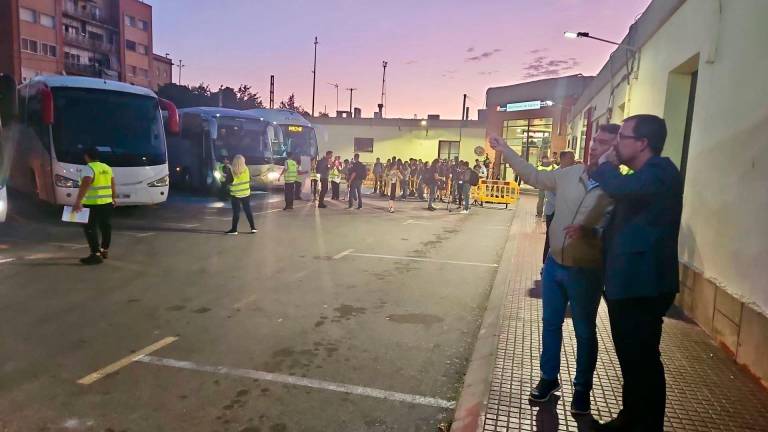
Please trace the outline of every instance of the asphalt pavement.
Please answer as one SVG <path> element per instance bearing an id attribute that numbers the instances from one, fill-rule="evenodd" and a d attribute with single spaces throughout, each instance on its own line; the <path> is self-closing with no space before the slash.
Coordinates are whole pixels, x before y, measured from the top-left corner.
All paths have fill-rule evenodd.
<path id="1" fill-rule="evenodd" d="M 428 213 L 421 202 L 398 202 L 395 214 L 386 213 L 386 201 L 365 196 L 363 210 L 346 210 L 343 200 L 318 210 L 310 202 L 297 202 L 294 211 L 282 211 L 281 193 L 261 193 L 252 198 L 258 234 L 244 234 L 248 223 L 241 217 L 241 235 L 225 237 L 231 210 L 223 203 L 208 198 L 174 195 L 164 206 L 117 208 L 110 259 L 100 266 L 84 267 L 76 260 L 88 253 L 80 227 L 59 222 L 58 209 L 13 200 L 8 222 L 0 226 L 0 372 L 0 431 L 345 431 L 433 431 L 450 420 L 514 215 L 514 209 L 474 208 L 467 216 L 446 209 Z"/>

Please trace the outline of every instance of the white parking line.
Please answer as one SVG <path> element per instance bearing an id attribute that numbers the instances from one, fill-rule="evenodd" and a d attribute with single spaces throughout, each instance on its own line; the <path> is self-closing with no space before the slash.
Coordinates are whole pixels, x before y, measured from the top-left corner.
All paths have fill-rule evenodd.
<path id="1" fill-rule="evenodd" d="M 412 220 L 408 220 L 403 223 L 404 224 L 419 224 L 428 225 L 432 223 L 427 222 Z"/>
<path id="2" fill-rule="evenodd" d="M 471 262 L 444 260 L 427 258 L 411 257 L 395 256 L 372 254 L 349 253 L 349 250 L 343 255 L 379 258 L 391 259 L 398 260 L 409 260 L 427 262 L 443 263 L 452 264 L 469 265 L 489 267 L 498 267 L 498 264 L 494 264 Z"/>
<path id="3" fill-rule="evenodd" d="M 78 380 L 77 384 L 88 385 L 138 360 L 142 357 L 155 351 L 179 339 L 177 337 L 167 337 L 124 358 Z"/>
<path id="4" fill-rule="evenodd" d="M 441 408 L 454 408 L 455 402 L 445 400 L 437 398 L 408 394 L 346 384 L 272 373 L 246 369 L 201 365 L 191 362 L 145 355 L 136 360 L 145 363 L 169 367 L 235 376 L 289 384 L 358 395 Z"/>
<path id="5" fill-rule="evenodd" d="M 0 264 L 8 263 L 16 260 L 13 258 L 8 258 L 6 259 L 0 259 Z"/>
<path id="6" fill-rule="evenodd" d="M 233 218 L 229 217 L 214 217 L 206 216 L 208 217 L 204 217 L 204 219 L 215 220 L 230 220 Z"/>
<path id="7" fill-rule="evenodd" d="M 331 258 L 334 260 L 337 260 L 353 252 L 356 249 L 349 249 L 345 251 L 338 254 Z"/>
<path id="8" fill-rule="evenodd" d="M 187 224 L 173 223 L 169 223 L 165 222 L 160 224 L 171 226 L 182 227 L 187 228 L 191 228 L 199 226 L 201 224 Z"/>
<path id="9" fill-rule="evenodd" d="M 124 234 L 135 237 L 140 238 L 151 236 L 155 235 L 157 233 L 151 232 L 142 233 L 132 232 L 122 232 L 122 234 Z"/>
<path id="10" fill-rule="evenodd" d="M 78 244 L 64 243 L 54 242 L 50 242 L 47 244 L 58 246 L 67 247 L 72 249 L 76 249 L 85 248 L 89 246 L 87 245 Z"/>

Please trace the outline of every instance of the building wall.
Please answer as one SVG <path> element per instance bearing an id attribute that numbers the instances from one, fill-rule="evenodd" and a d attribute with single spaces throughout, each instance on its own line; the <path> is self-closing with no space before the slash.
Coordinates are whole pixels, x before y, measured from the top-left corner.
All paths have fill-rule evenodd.
<path id="1" fill-rule="evenodd" d="M 733 351 L 739 359 L 768 381 L 768 320 L 765 312 L 768 308 L 768 292 L 765 288 L 764 267 L 768 260 L 768 226 L 760 222 L 760 216 L 768 213 L 768 188 L 766 140 L 768 133 L 768 110 L 765 99 L 768 94 L 768 57 L 764 54 L 768 31 L 764 23 L 768 18 L 768 2 L 760 0 L 688 1 L 684 3 L 640 49 L 640 61 L 636 79 L 616 90 L 612 112 L 616 121 L 636 113 L 652 113 L 666 118 L 670 132 L 665 154 L 681 165 L 687 91 L 693 70 L 699 69 L 686 171 L 683 217 L 679 245 L 680 258 L 685 272 L 693 275 L 682 284 L 683 292 L 678 302 L 706 329 Z M 606 86 L 588 105 L 596 107 L 598 114 L 607 111 L 610 91 Z M 576 116 L 570 126 L 574 134 L 580 133 L 581 116 Z"/>
<path id="2" fill-rule="evenodd" d="M 63 48 L 60 36 L 60 16 L 57 10 L 56 2 L 52 0 L 20 0 L 18 6 L 54 17 L 55 21 L 53 28 L 46 27 L 38 23 L 33 23 L 19 19 L 19 37 L 16 49 L 20 49 L 21 69 L 17 82 L 22 82 L 39 74 L 52 74 L 61 73 L 63 64 Z M 37 41 L 39 53 L 35 54 L 21 50 L 22 38 Z M 56 47 L 56 57 L 46 56 L 41 51 L 42 42 Z"/>
<path id="3" fill-rule="evenodd" d="M 152 89 L 156 91 L 162 86 L 171 82 L 172 82 L 172 72 L 173 64 L 171 60 L 159 55 L 153 54 L 152 70 L 149 72 L 151 73 Z"/>
<path id="4" fill-rule="evenodd" d="M 152 9 L 150 5 L 136 0 L 119 0 L 121 39 L 121 50 L 124 67 L 124 71 L 121 75 L 124 81 L 145 87 L 152 88 L 152 57 L 153 53 L 152 38 Z M 126 48 L 126 39 L 146 47 L 146 53 L 142 53 L 130 51 Z M 148 23 L 146 30 L 139 28 L 139 19 Z M 134 18 L 136 27 L 129 25 L 126 16 Z"/>
<path id="5" fill-rule="evenodd" d="M 19 50 L 18 9 L 18 0 L 0 0 L 0 72 L 12 76 L 17 82 L 21 73 L 21 63 Z"/>
<path id="6" fill-rule="evenodd" d="M 360 153 L 362 162 L 374 162 L 377 156 L 384 161 L 394 156 L 404 159 L 412 158 L 432 161 L 438 157 L 438 144 L 440 140 L 459 141 L 459 121 L 432 121 L 430 127 L 423 127 L 415 120 L 403 120 L 399 126 L 396 120 L 388 119 L 381 122 L 371 119 L 350 120 L 340 123 L 333 119 L 313 119 L 312 123 L 316 128 L 320 153 L 330 150 L 344 158 L 351 158 L 354 153 L 354 138 L 374 138 L 373 153 Z M 476 146 L 485 147 L 485 126 L 475 121 L 467 121 L 467 128 L 462 128 L 459 152 L 460 160 L 474 161 L 477 157 L 474 152 Z"/>

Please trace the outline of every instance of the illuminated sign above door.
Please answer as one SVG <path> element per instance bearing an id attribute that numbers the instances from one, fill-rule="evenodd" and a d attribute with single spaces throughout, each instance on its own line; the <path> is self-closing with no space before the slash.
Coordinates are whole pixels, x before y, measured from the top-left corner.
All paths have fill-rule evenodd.
<path id="1" fill-rule="evenodd" d="M 528 101 L 524 102 L 510 103 L 504 105 L 499 106 L 499 111 L 506 112 L 539 109 L 545 107 L 552 106 L 554 102 L 548 101 Z"/>

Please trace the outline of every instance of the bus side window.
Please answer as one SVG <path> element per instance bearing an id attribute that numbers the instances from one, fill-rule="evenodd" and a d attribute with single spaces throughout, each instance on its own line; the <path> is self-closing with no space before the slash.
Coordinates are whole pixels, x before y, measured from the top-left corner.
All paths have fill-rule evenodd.
<path id="1" fill-rule="evenodd" d="M 23 114 L 25 117 L 25 122 L 34 132 L 46 151 L 50 151 L 50 141 L 49 126 L 44 124 L 42 120 L 41 101 L 40 96 L 36 94 L 33 94 L 21 99 L 26 101 Z"/>

